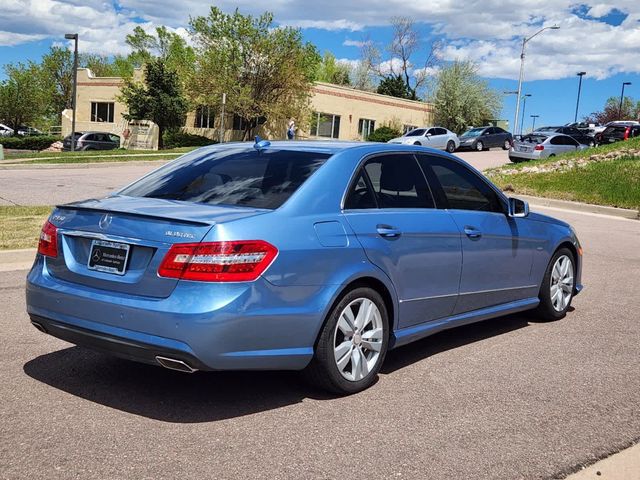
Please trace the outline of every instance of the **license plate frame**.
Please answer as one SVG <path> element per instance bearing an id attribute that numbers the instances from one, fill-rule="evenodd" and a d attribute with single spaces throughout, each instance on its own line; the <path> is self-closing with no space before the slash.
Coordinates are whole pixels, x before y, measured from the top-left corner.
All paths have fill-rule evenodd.
<path id="1" fill-rule="evenodd" d="M 91 244 L 87 265 L 88 269 L 105 273 L 113 274 L 123 276 L 126 272 L 131 246 L 128 244 L 111 241 L 94 239 Z"/>

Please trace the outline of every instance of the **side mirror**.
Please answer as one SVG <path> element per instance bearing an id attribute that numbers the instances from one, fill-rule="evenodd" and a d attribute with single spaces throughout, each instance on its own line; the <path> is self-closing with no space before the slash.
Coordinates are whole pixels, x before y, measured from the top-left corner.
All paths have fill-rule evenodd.
<path id="1" fill-rule="evenodd" d="M 527 217 L 529 213 L 529 205 L 526 201 L 519 199 L 510 197 L 508 200 L 508 210 L 509 210 L 508 214 L 510 217 L 519 218 Z"/>

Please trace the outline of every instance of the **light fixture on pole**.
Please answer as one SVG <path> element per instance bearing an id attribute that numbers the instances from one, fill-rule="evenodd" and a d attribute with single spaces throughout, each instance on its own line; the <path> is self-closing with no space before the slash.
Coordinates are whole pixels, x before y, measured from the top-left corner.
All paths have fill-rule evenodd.
<path id="1" fill-rule="evenodd" d="M 76 123 L 76 103 L 77 81 L 78 59 L 78 34 L 77 33 L 73 34 L 65 34 L 65 39 L 70 40 L 74 40 L 74 51 L 73 74 L 72 102 L 73 111 L 72 114 L 71 142 L 71 151 L 75 151 L 76 141 L 75 131 Z"/>
<path id="2" fill-rule="evenodd" d="M 584 72 L 579 72 L 578 71 L 577 76 L 579 76 L 579 84 L 577 98 L 575 114 L 574 118 L 574 122 L 577 122 L 577 119 L 579 106 L 581 91 L 582 77 L 587 73 L 583 71 Z"/>
<path id="3" fill-rule="evenodd" d="M 535 130 L 535 125 L 536 119 L 540 116 L 538 115 L 530 115 L 530 116 L 532 119 L 532 132 L 536 131 Z"/>
<path id="4" fill-rule="evenodd" d="M 527 43 L 535 37 L 544 31 L 548 29 L 556 30 L 560 28 L 558 25 L 552 25 L 554 26 L 545 27 L 541 29 L 531 36 L 523 38 L 522 44 L 520 72 L 518 86 L 518 97 L 518 101 L 516 105 L 516 109 L 514 121 L 514 133 L 518 131 L 519 110 L 520 102 L 519 102 L 522 91 L 522 86 L 524 70 L 525 48 Z"/>
<path id="5" fill-rule="evenodd" d="M 520 135 L 522 135 L 522 131 L 524 126 L 524 122 L 526 105 L 526 101 L 527 97 L 531 97 L 533 95 L 529 94 L 526 94 L 522 96 L 523 103 L 522 116 L 520 128 Z"/>
<path id="6" fill-rule="evenodd" d="M 622 115 L 622 111 L 623 101 L 625 86 L 633 84 L 630 82 L 623 82 L 622 86 L 622 90 L 620 99 L 619 110 L 619 120 L 623 120 Z"/>

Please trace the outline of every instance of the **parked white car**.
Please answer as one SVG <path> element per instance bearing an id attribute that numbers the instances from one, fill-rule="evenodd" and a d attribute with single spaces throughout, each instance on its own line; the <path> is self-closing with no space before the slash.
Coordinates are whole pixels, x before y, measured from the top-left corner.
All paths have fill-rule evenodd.
<path id="1" fill-rule="evenodd" d="M 581 144 L 568 135 L 545 132 L 534 132 L 514 141 L 509 153 L 509 160 L 515 163 L 523 161 L 552 157 L 560 154 L 578 150 L 582 150 L 590 148 L 586 145 Z"/>
<path id="2" fill-rule="evenodd" d="M 411 130 L 401 137 L 392 139 L 387 143 L 415 145 L 419 145 L 447 151 L 452 154 L 460 145 L 460 140 L 456 134 L 442 127 L 422 127 Z"/>
<path id="3" fill-rule="evenodd" d="M 14 134 L 14 130 L 8 126 L 0 123 L 0 136 L 10 136 Z"/>

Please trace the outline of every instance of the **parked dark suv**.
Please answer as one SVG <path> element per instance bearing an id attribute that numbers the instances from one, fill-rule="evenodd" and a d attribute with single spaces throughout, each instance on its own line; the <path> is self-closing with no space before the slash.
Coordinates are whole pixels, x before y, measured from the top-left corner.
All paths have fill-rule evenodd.
<path id="1" fill-rule="evenodd" d="M 89 150 L 108 150 L 115 149 L 120 147 L 120 136 L 111 133 L 101 132 L 75 132 L 76 143 L 75 150 L 80 150 L 84 151 Z M 63 139 L 63 150 L 67 151 L 71 149 L 71 135 L 69 135 Z"/>
<path id="2" fill-rule="evenodd" d="M 605 130 L 600 133 L 596 134 L 595 140 L 599 145 L 612 143 L 615 142 L 627 140 L 631 138 L 640 137 L 640 124 L 634 124 L 620 124 L 608 126 Z"/>
<path id="3" fill-rule="evenodd" d="M 512 134 L 499 127 L 489 126 L 484 127 L 479 127 L 470 129 L 459 136 L 460 141 L 460 145 L 459 149 L 471 149 L 479 151 L 494 147 L 500 147 L 506 150 L 510 149 L 512 142 Z"/>
<path id="4" fill-rule="evenodd" d="M 552 133 L 559 133 L 567 135 L 575 139 L 578 143 L 592 147 L 594 147 L 596 144 L 594 137 L 586 134 L 578 129 L 574 127 L 568 126 L 549 126 L 536 129 L 537 132 Z"/>

